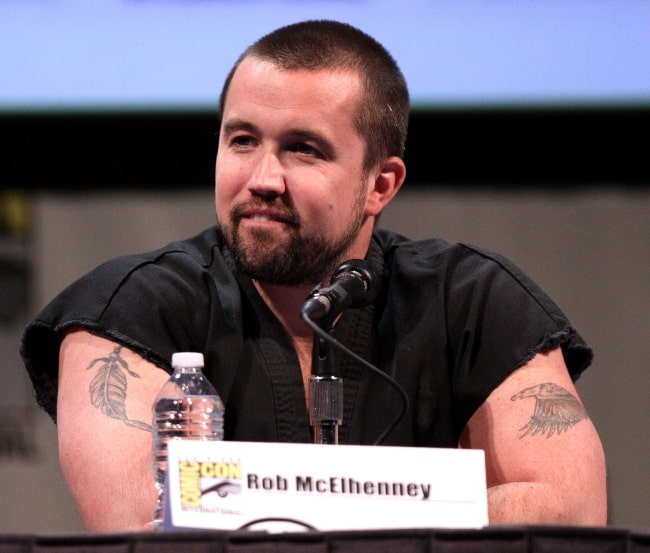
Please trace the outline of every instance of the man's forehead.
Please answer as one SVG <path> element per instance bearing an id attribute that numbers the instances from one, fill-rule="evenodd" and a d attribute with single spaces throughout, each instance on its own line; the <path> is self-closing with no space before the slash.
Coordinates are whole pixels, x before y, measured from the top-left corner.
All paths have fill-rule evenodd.
<path id="1" fill-rule="evenodd" d="M 298 68 L 284 69 L 272 61 L 251 56 L 244 59 L 233 74 L 224 103 L 225 112 L 229 103 L 232 107 L 233 94 L 237 95 L 237 100 L 244 98 L 250 100 L 257 94 L 257 100 L 277 101 L 279 106 L 284 102 L 296 106 L 301 103 L 315 109 L 319 104 L 329 107 L 349 108 L 358 104 L 362 87 L 358 74 L 349 70 L 338 68 L 328 68 L 308 69 Z"/>

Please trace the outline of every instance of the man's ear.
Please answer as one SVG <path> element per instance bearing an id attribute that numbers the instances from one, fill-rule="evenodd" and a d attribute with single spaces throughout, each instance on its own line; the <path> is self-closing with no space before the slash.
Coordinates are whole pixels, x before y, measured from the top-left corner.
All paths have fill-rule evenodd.
<path id="1" fill-rule="evenodd" d="M 403 160 L 395 155 L 386 159 L 379 168 L 379 172 L 375 173 L 375 177 L 366 202 L 365 213 L 368 216 L 377 216 L 393 198 L 402 186 L 406 176 L 406 167 Z"/>

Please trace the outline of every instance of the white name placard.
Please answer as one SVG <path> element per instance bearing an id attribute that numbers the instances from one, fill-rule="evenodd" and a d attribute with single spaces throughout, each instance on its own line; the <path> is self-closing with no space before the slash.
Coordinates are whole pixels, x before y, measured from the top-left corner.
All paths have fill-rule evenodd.
<path id="1" fill-rule="evenodd" d="M 233 530 L 262 521 L 277 521 L 266 529 L 280 531 L 298 531 L 297 524 L 322 530 L 392 528 L 480 528 L 488 523 L 484 451 L 479 450 L 370 446 L 200 441 L 171 440 L 168 451 L 168 506 L 165 516 L 165 528 L 188 528 Z"/>

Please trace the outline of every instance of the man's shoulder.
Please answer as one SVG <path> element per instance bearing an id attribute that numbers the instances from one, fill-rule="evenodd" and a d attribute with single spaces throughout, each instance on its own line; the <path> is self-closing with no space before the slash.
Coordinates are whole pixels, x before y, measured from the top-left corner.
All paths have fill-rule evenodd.
<path id="1" fill-rule="evenodd" d="M 225 270 L 221 253 L 219 249 L 216 230 L 210 228 L 190 238 L 172 242 L 156 250 L 119 256 L 105 261 L 70 284 L 54 299 L 53 304 L 67 303 L 94 306 L 98 309 L 113 302 L 118 297 L 131 297 L 150 294 L 167 294 L 171 292 L 183 290 L 199 294 L 206 272 L 221 272 Z M 219 265 L 218 269 L 211 268 L 215 264 Z"/>
<path id="2" fill-rule="evenodd" d="M 383 272 L 391 277 L 413 282 L 421 287 L 425 282 L 438 283 L 445 282 L 448 287 L 460 282 L 465 283 L 477 283 L 494 282 L 495 277 L 506 283 L 517 284 L 529 290 L 535 289 L 535 285 L 525 273 L 507 257 L 489 249 L 462 242 L 451 242 L 438 238 L 433 238 L 413 240 L 391 231 L 376 230 L 373 239 L 375 243 L 375 251 L 380 250 Z"/>
<path id="3" fill-rule="evenodd" d="M 381 228 L 376 228 L 373 233 L 373 241 L 387 254 L 394 252 L 444 252 L 454 245 L 440 238 L 412 239 L 394 231 Z"/>
<path id="4" fill-rule="evenodd" d="M 178 270 L 201 270 L 212 264 L 216 258 L 221 258 L 216 231 L 214 226 L 201 232 L 192 237 L 172 242 L 157 249 L 118 256 L 103 262 L 88 274 L 93 278 L 101 276 L 119 280 L 131 273 L 145 267 L 164 267 L 168 269 L 172 267 Z"/>
<path id="5" fill-rule="evenodd" d="M 438 266 L 442 263 L 449 263 L 469 256 L 488 257 L 489 252 L 467 244 L 450 242 L 444 239 L 435 237 L 420 239 L 412 239 L 393 231 L 378 228 L 374 230 L 373 239 L 383 253 L 384 261 L 390 264 L 401 264 L 433 266 Z"/>
<path id="6" fill-rule="evenodd" d="M 387 258 L 392 255 L 399 254 L 448 257 L 453 258 L 473 258 L 477 261 L 494 262 L 498 264 L 508 265 L 512 263 L 508 258 L 498 252 L 466 242 L 452 242 L 442 238 L 434 237 L 419 239 L 413 239 L 393 231 L 376 227 L 373 234 L 373 240 L 381 249 Z"/>

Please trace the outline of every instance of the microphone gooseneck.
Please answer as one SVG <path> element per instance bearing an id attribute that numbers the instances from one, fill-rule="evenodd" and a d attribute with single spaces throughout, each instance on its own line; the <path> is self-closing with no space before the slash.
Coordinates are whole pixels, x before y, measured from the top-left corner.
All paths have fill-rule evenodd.
<path id="1" fill-rule="evenodd" d="M 310 407 L 309 412 L 310 424 L 314 427 L 314 443 L 327 444 L 338 444 L 338 428 L 342 422 L 343 414 L 343 381 L 339 376 L 334 349 L 351 357 L 385 380 L 397 391 L 401 398 L 401 408 L 395 418 L 374 443 L 379 444 L 394 430 L 404 417 L 408 408 L 409 400 L 407 394 L 397 381 L 347 348 L 333 337 L 334 326 L 339 316 L 345 309 L 363 307 L 373 302 L 380 293 L 380 278 L 365 260 L 353 259 L 342 264 L 335 272 L 328 286 L 318 285 L 309 295 L 301 308 L 301 318 L 312 329 L 314 336 L 312 359 L 312 375 L 310 379 Z"/>

